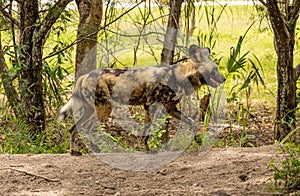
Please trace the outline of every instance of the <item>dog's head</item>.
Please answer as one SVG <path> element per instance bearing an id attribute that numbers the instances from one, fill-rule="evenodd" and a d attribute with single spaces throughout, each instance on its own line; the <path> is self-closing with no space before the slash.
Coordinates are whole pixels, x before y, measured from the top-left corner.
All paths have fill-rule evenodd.
<path id="1" fill-rule="evenodd" d="M 210 49 L 208 48 L 200 48 L 199 46 L 195 45 L 191 45 L 189 49 L 189 55 L 191 59 L 196 65 L 198 69 L 201 74 L 202 78 L 200 78 L 202 84 L 206 84 L 213 87 L 217 87 L 218 86 L 226 80 L 223 75 L 219 73 L 217 64 L 211 60 L 210 53 Z"/>

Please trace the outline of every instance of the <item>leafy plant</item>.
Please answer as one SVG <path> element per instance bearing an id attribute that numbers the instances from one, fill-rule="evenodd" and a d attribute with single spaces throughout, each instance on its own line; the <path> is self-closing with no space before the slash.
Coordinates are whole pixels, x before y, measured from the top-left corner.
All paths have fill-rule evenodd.
<path id="1" fill-rule="evenodd" d="M 242 54 L 242 46 L 245 38 L 249 30 L 250 30 L 254 23 L 252 23 L 245 33 L 239 39 L 236 47 L 231 47 L 229 57 L 227 63 L 227 78 L 229 77 L 237 83 L 231 87 L 229 94 L 228 102 L 234 102 L 238 101 L 238 94 L 244 92 L 246 96 L 247 109 L 251 108 L 250 107 L 250 101 L 252 82 L 258 86 L 260 82 L 264 86 L 264 81 L 262 72 L 263 68 L 258 58 L 253 54 L 254 59 L 248 57 L 250 50 Z"/>
<path id="2" fill-rule="evenodd" d="M 274 171 L 272 178 L 274 181 L 272 185 L 268 186 L 268 188 L 272 190 L 277 191 L 281 194 L 294 193 L 300 193 L 300 158 L 299 160 L 300 154 L 300 145 L 298 145 L 291 143 L 287 143 L 282 147 L 280 148 L 280 152 L 285 154 L 286 155 L 285 159 L 281 162 L 281 166 L 279 166 L 275 163 L 275 159 L 272 159 L 268 167 Z"/>
<path id="3" fill-rule="evenodd" d="M 46 96 L 47 101 L 46 103 L 48 115 L 54 115 L 50 113 L 54 110 L 54 111 L 58 108 L 63 104 L 63 99 L 66 94 L 66 92 L 64 88 L 61 83 L 65 76 L 69 74 L 67 69 L 63 68 L 60 64 L 54 65 L 56 66 L 50 66 L 46 61 L 44 62 L 43 75 L 44 93 Z M 67 87 L 67 88 L 71 88 L 69 87 L 74 83 L 69 83 Z"/>
<path id="4" fill-rule="evenodd" d="M 150 149 L 157 149 L 163 146 L 163 140 L 162 142 L 164 135 L 169 133 L 168 132 L 164 127 L 168 121 L 171 117 L 167 115 L 163 118 L 157 119 L 156 118 L 155 125 L 151 127 L 155 127 L 151 130 L 152 135 L 149 140 L 148 142 Z"/>
<path id="5" fill-rule="evenodd" d="M 10 114 L 6 114 L 3 118 L 5 118 L 5 122 L 2 122 L 2 125 L 0 128 L 0 153 L 20 154 L 27 153 L 64 153 L 68 151 L 68 140 L 66 140 L 67 136 L 63 133 L 57 133 L 53 127 L 47 129 L 44 133 L 36 134 L 32 133 L 25 120 L 19 120 L 15 118 Z"/>

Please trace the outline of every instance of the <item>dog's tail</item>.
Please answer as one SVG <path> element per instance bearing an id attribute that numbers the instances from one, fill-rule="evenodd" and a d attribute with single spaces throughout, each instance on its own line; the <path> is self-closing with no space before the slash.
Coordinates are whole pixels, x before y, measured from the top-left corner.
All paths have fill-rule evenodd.
<path id="1" fill-rule="evenodd" d="M 61 122 L 66 118 L 72 114 L 72 109 L 73 101 L 72 96 L 69 101 L 62 107 L 57 118 L 57 122 Z"/>
<path id="2" fill-rule="evenodd" d="M 83 76 L 81 77 L 80 77 L 76 83 L 73 95 L 72 96 L 68 102 L 62 107 L 57 118 L 57 122 L 61 122 L 71 115 L 74 111 L 75 113 L 77 112 L 73 110 L 77 110 L 80 104 L 79 104 L 77 96 L 80 100 L 80 88 L 85 77 Z M 77 107 L 73 107 L 77 105 Z"/>

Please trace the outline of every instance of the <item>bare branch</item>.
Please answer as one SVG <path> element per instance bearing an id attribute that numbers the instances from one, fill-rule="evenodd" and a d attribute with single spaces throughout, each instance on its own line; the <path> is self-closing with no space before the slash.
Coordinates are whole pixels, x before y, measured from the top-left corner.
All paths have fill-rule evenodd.
<path id="1" fill-rule="evenodd" d="M 15 24 L 12 22 L 10 25 L 11 28 L 12 42 L 13 40 L 14 52 L 15 50 L 14 55 L 15 61 L 18 61 L 18 56 L 16 39 L 15 30 Z M 9 7 L 9 14 L 12 15 L 13 0 L 10 0 Z"/>
<path id="2" fill-rule="evenodd" d="M 42 41 L 42 45 L 45 42 L 50 30 L 52 26 L 56 21 L 67 5 L 67 4 L 71 2 L 73 0 L 59 0 L 49 9 L 47 14 L 43 21 L 41 22 L 41 26 L 37 34 L 36 33 L 36 38 Z"/>
<path id="3" fill-rule="evenodd" d="M 145 33 L 137 34 L 131 34 L 119 33 L 115 31 L 108 29 L 106 29 L 106 31 L 114 34 L 119 36 L 128 37 L 142 37 L 140 36 L 144 37 L 154 35 L 160 35 L 162 36 L 166 34 L 154 31 L 150 31 Z"/>
<path id="4" fill-rule="evenodd" d="M 187 61 L 189 58 L 185 56 L 183 57 L 182 58 L 177 60 L 178 61 L 172 62 L 175 64 L 182 63 L 180 62 Z"/>
<path id="5" fill-rule="evenodd" d="M 105 29 L 109 26 L 117 21 L 125 15 L 127 14 L 137 7 L 142 3 L 144 2 L 144 0 L 140 2 L 134 6 L 118 16 L 118 17 L 108 23 L 104 26 L 99 28 L 94 32 L 81 38 L 82 39 L 77 39 L 75 40 L 67 46 L 61 50 L 58 51 L 47 56 L 42 59 L 44 60 L 50 58 L 68 49 L 76 44 L 93 35 L 98 33 L 100 30 L 104 30 Z"/>
<path id="6" fill-rule="evenodd" d="M 297 81 L 300 76 L 300 64 L 298 64 L 294 69 L 294 80 Z"/>
<path id="7" fill-rule="evenodd" d="M 14 18 L 13 17 L 11 14 L 6 11 L 5 10 L 1 5 L 0 7 L 0 11 L 3 15 L 4 16 L 7 18 L 13 23 L 17 26 L 18 26 L 19 29 L 20 27 L 20 22 Z"/>
<path id="8" fill-rule="evenodd" d="M 300 1 L 298 0 L 294 0 L 293 2 L 292 9 L 290 15 L 290 21 L 296 23 L 297 18 L 298 19 L 300 11 Z"/>
<path id="9" fill-rule="evenodd" d="M 266 7 L 267 7 L 267 3 L 263 0 L 259 0 L 259 2 L 260 2 Z"/>

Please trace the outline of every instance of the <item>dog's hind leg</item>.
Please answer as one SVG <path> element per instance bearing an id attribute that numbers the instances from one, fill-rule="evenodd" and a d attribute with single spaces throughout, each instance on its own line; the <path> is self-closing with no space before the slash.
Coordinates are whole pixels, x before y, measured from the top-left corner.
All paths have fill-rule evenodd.
<path id="1" fill-rule="evenodd" d="M 70 128 L 69 132 L 70 138 L 69 136 L 70 140 L 70 154 L 73 156 L 78 156 L 82 155 L 82 153 L 78 151 L 75 150 L 75 138 L 78 133 L 78 130 L 76 128 L 76 123 Z"/>
<path id="2" fill-rule="evenodd" d="M 70 146 L 70 152 L 72 155 L 73 150 L 74 152 L 75 142 L 75 136 L 77 131 L 76 128 L 76 124 L 75 124 L 70 128 L 69 132 Z"/>
<path id="3" fill-rule="evenodd" d="M 86 133 L 88 136 L 89 141 L 90 145 L 90 149 L 91 148 L 93 152 L 98 153 L 100 153 L 100 149 L 97 143 L 98 139 L 94 134 L 97 134 L 98 130 L 96 127 L 98 125 L 97 120 L 98 120 L 97 117 L 96 113 L 94 113 L 89 120 L 84 123 L 84 128 L 85 126 Z M 96 143 L 95 141 L 96 138 Z"/>
<path id="4" fill-rule="evenodd" d="M 81 109 L 79 110 L 82 110 L 79 118 L 75 124 L 71 127 L 69 131 L 70 135 L 70 154 L 73 155 L 77 156 L 83 154 L 80 152 L 75 150 L 75 139 L 78 134 L 79 131 L 86 131 L 86 125 L 89 123 L 91 123 L 92 117 L 93 116 L 95 112 L 94 108 L 83 101 L 83 102 L 80 103 L 83 105 Z"/>
<path id="5" fill-rule="evenodd" d="M 150 148 L 148 144 L 148 141 L 150 137 L 149 134 L 150 134 L 151 122 L 150 124 L 151 119 L 149 110 L 150 108 L 149 106 L 145 104 L 144 106 L 145 114 L 145 118 L 144 122 L 146 125 L 143 131 L 143 132 L 142 136 L 145 147 L 145 150 L 148 151 L 150 150 Z"/>

